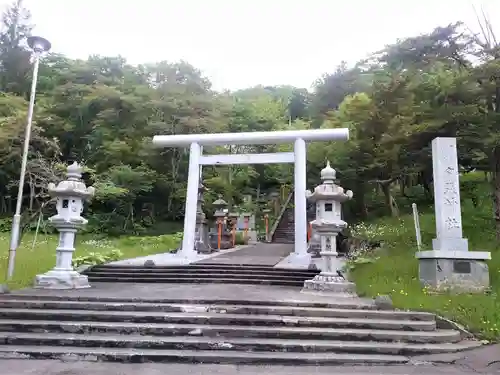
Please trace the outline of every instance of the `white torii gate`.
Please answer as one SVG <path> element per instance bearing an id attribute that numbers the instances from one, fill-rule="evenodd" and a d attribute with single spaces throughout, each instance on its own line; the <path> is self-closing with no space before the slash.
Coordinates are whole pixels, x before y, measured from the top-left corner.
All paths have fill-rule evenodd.
<path id="1" fill-rule="evenodd" d="M 295 245 L 295 251 L 285 261 L 280 263 L 292 267 L 308 267 L 310 257 L 307 251 L 306 173 L 306 141 L 319 141 L 348 140 L 349 132 L 347 128 L 335 129 L 296 130 L 282 131 L 205 134 L 170 135 L 158 135 L 153 137 L 153 145 L 160 147 L 190 147 L 190 152 L 188 178 L 182 248 L 177 254 L 188 263 L 197 259 L 195 248 L 196 216 L 198 192 L 202 165 L 209 165 L 294 163 Z M 294 152 L 250 154 L 234 154 L 202 155 L 202 146 L 256 144 L 281 144 L 294 142 Z"/>

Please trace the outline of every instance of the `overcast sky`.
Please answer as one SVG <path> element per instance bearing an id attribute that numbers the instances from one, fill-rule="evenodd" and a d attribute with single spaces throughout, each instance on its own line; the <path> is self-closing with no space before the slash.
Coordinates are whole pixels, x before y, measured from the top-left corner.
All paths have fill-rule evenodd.
<path id="1" fill-rule="evenodd" d="M 85 58 L 90 54 L 113 55 L 122 54 L 130 63 L 185 60 L 202 70 L 212 81 L 216 89 L 236 89 L 261 84 L 268 85 L 289 84 L 301 87 L 310 87 L 311 83 L 323 73 L 332 71 L 341 60 L 353 62 L 397 39 L 430 31 L 436 26 L 462 20 L 475 29 L 477 25 L 472 5 L 484 6 L 496 26 L 500 29 L 500 0 L 314 0 L 174 0 L 24 0 L 26 6 L 31 10 L 36 33 L 52 41 L 53 51 L 73 57 Z M 0 4 L 5 5 L 10 0 L 0 0 Z"/>

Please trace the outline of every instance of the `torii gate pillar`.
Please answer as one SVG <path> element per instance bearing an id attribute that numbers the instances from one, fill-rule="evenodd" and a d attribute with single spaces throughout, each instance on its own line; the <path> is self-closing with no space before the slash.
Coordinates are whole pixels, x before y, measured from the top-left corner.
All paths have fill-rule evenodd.
<path id="1" fill-rule="evenodd" d="M 190 263 L 199 259 L 195 246 L 196 218 L 198 191 L 200 180 L 200 168 L 204 165 L 294 163 L 295 239 L 295 251 L 276 266 L 283 268 L 307 268 L 311 260 L 307 250 L 306 162 L 307 160 L 306 141 L 319 141 L 348 140 L 348 128 L 338 129 L 292 130 L 286 131 L 231 133 L 173 135 L 167 136 L 154 136 L 153 144 L 160 147 L 190 147 L 190 153 L 183 237 L 182 247 L 178 254 L 180 263 Z M 207 146 L 237 144 L 282 144 L 285 143 L 294 143 L 294 153 L 238 154 L 202 155 L 201 146 Z"/>

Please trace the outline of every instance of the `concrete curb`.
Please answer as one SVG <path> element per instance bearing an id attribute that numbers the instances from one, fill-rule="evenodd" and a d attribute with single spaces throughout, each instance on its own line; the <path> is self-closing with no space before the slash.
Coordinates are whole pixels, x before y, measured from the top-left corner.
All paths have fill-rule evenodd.
<path id="1" fill-rule="evenodd" d="M 10 292 L 10 291 L 9 287 L 5 284 L 0 284 L 0 294 L 9 294 Z"/>
<path id="2" fill-rule="evenodd" d="M 94 266 L 92 265 L 81 265 L 77 267 L 76 266 L 75 271 L 81 274 L 83 272 L 84 272 Z"/>
<path id="3" fill-rule="evenodd" d="M 459 331 L 462 339 L 464 340 L 467 339 L 475 339 L 475 336 L 470 332 L 463 326 L 444 317 L 437 315 L 436 316 L 436 325 L 438 329 L 450 329 Z"/>

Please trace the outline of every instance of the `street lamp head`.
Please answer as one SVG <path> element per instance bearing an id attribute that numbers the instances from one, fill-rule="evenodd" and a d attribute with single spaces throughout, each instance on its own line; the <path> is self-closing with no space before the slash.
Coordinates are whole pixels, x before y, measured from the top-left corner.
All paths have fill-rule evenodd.
<path id="1" fill-rule="evenodd" d="M 27 42 L 29 46 L 34 52 L 39 53 L 48 52 L 51 48 L 51 43 L 46 39 L 42 37 L 38 36 L 31 36 L 27 38 Z"/>

